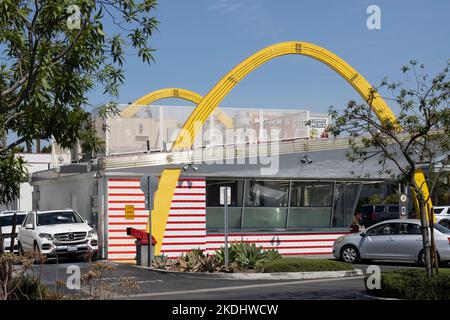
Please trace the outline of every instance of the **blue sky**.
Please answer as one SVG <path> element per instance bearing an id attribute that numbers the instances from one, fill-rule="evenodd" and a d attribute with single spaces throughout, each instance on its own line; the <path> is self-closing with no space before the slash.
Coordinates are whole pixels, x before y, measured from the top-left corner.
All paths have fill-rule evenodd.
<path id="1" fill-rule="evenodd" d="M 166 87 L 183 87 L 205 95 L 222 76 L 246 57 L 270 44 L 293 40 L 311 42 L 331 50 L 349 63 L 372 84 L 378 84 L 385 75 L 395 79 L 401 76 L 400 68 L 411 59 L 417 59 L 425 64 L 429 73 L 433 74 L 439 71 L 450 56 L 450 1 L 445 0 L 423 1 L 348 1 L 242 0 L 160 0 L 156 15 L 160 22 L 159 29 L 150 42 L 157 50 L 155 57 L 156 62 L 148 66 L 134 56 L 128 56 L 126 66 L 126 83 L 121 87 L 119 102 L 128 103 L 151 91 Z M 330 105 L 343 106 L 350 99 L 361 99 L 342 78 L 320 62 L 301 56 L 284 56 L 268 63 L 245 78 L 222 102 L 222 106 L 308 109 L 319 112 L 327 110 Z M 373 3 L 381 8 L 381 30 L 369 30 L 366 26 L 367 15 L 366 10 Z M 110 98 L 101 94 L 102 90 L 98 89 L 89 96 L 92 104 L 107 102 Z M 184 105 L 189 103 L 179 100 L 171 99 L 157 104 L 169 104 Z"/>

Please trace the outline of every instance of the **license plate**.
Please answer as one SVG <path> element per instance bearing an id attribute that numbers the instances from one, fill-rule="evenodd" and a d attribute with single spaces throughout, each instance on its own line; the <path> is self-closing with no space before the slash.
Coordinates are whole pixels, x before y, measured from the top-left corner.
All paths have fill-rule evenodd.
<path id="1" fill-rule="evenodd" d="M 77 251 L 77 246 L 68 246 L 67 249 L 68 252 L 72 252 Z"/>

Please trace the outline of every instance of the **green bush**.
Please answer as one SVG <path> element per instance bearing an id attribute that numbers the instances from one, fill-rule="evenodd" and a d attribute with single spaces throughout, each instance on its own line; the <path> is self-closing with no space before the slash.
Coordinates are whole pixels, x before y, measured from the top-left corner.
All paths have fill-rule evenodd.
<path id="1" fill-rule="evenodd" d="M 11 292 L 9 296 L 9 300 L 39 300 L 46 299 L 47 296 L 51 294 L 47 286 L 42 283 L 39 278 L 31 275 L 27 275 L 21 278 L 13 278 L 13 280 L 10 284 Z"/>
<path id="2" fill-rule="evenodd" d="M 338 261 L 322 259 L 311 259 L 297 258 L 291 257 L 293 258 L 283 258 L 267 262 L 263 267 L 263 271 L 266 273 L 287 272 L 302 272 L 325 271 L 345 271 L 354 270 L 353 266 L 350 264 Z"/>
<path id="3" fill-rule="evenodd" d="M 436 275 L 430 279 L 426 275 L 425 271 L 421 269 L 415 269 L 411 270 L 403 270 L 387 272 L 382 273 L 381 278 L 381 289 L 366 289 L 369 293 L 380 297 L 406 299 L 429 300 L 450 300 L 450 270 L 440 270 L 438 275 Z"/>
<path id="4" fill-rule="evenodd" d="M 258 246 L 254 243 L 242 242 L 236 242 L 231 244 L 228 251 L 229 255 L 229 259 L 230 267 L 241 270 L 256 269 L 261 269 L 265 263 L 281 258 L 281 256 L 276 249 L 263 249 L 262 246 Z M 225 259 L 225 250 L 222 246 L 215 254 L 219 261 L 223 263 Z"/>

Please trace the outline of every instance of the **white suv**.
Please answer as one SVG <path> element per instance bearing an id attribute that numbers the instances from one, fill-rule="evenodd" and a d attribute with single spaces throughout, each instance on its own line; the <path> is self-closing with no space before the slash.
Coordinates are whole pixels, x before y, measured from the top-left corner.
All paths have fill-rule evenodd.
<path id="1" fill-rule="evenodd" d="M 435 213 L 436 221 L 437 222 L 442 225 L 448 228 L 450 228 L 450 206 L 435 206 L 437 207 L 433 207 L 434 213 Z"/>
<path id="2" fill-rule="evenodd" d="M 98 239 L 97 234 L 77 212 L 68 208 L 67 210 L 58 210 L 30 212 L 27 216 L 18 232 L 18 248 L 20 253 L 31 251 L 35 251 L 49 257 L 65 255 L 70 255 L 74 256 L 91 252 L 93 258 L 96 259 L 98 248 Z"/>

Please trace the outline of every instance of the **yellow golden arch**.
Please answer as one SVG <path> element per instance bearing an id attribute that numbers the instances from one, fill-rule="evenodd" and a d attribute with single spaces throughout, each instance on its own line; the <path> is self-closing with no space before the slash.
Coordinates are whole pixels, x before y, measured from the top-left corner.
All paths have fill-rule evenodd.
<path id="1" fill-rule="evenodd" d="M 181 88 L 164 88 L 152 92 L 138 99 L 131 104 L 126 107 L 120 114 L 121 117 L 126 118 L 130 118 L 136 114 L 141 108 L 150 104 L 158 100 L 169 98 L 178 98 L 193 102 L 196 106 L 199 104 L 203 97 L 199 94 L 193 91 Z M 233 121 L 226 113 L 219 109 L 216 109 L 214 113 L 215 117 L 227 128 L 233 128 Z"/>
<path id="2" fill-rule="evenodd" d="M 314 44 L 303 42 L 292 41 L 271 45 L 255 53 L 240 63 L 220 80 L 199 103 L 185 123 L 180 133 L 172 146 L 172 151 L 191 149 L 195 135 L 224 98 L 242 79 L 254 70 L 268 61 L 280 56 L 295 54 L 307 56 L 326 64 L 344 78 L 369 104 L 381 122 L 387 121 L 396 122 L 396 117 L 384 100 L 374 89 L 367 80 L 346 62 L 330 51 Z M 154 210 L 152 214 L 153 225 L 152 230 L 157 242 L 155 254 L 159 256 L 170 207 L 177 182 L 181 172 L 181 169 L 164 169 L 161 175 L 157 192 L 156 191 Z M 423 172 L 416 172 L 416 180 L 424 179 Z M 425 183 L 423 189 L 425 196 L 429 194 Z"/>

